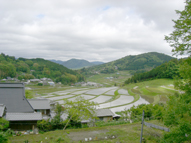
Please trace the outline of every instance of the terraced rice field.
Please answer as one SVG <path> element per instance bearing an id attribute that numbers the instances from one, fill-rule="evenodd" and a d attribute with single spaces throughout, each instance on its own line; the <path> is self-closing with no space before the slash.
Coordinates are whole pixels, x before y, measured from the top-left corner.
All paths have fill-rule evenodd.
<path id="1" fill-rule="evenodd" d="M 62 99 L 67 99 L 71 101 L 75 100 L 78 96 L 82 96 L 83 97 L 87 100 L 95 102 L 99 104 L 98 109 L 103 108 L 110 108 L 113 112 L 125 110 L 123 109 L 127 108 L 128 109 L 132 107 L 132 106 L 136 106 L 140 104 L 158 103 L 160 102 L 164 103 L 168 100 L 168 96 L 170 95 L 174 95 L 175 92 L 178 92 L 172 87 L 173 80 L 159 79 L 157 80 L 147 81 L 139 83 L 131 84 L 128 85 L 122 88 L 118 87 L 113 87 L 93 88 L 95 89 L 89 88 L 78 88 L 66 89 L 62 91 L 58 91 L 50 93 L 45 94 L 47 95 L 40 96 L 57 102 L 60 104 L 64 104 L 64 100 Z"/>
<path id="2" fill-rule="evenodd" d="M 109 108 L 113 106 L 117 106 L 129 103 L 133 102 L 134 98 L 135 97 L 131 96 L 121 95 L 119 98 L 111 102 L 106 103 L 102 104 L 100 104 L 98 108 Z"/>
<path id="3" fill-rule="evenodd" d="M 99 104 L 105 102 L 106 102 L 112 98 L 112 96 L 109 96 L 101 95 L 96 98 L 89 101 L 92 101 Z"/>
<path id="4" fill-rule="evenodd" d="M 108 90 L 117 89 L 117 87 L 109 87 L 107 88 L 103 88 L 93 89 L 86 92 L 86 94 L 95 95 L 100 95 L 104 93 L 110 91 Z"/>
<path id="5" fill-rule="evenodd" d="M 64 99 L 68 99 L 69 101 L 73 101 L 79 96 L 85 97 L 83 98 L 90 101 L 92 101 L 99 104 L 99 106 L 97 106 L 98 109 L 103 108 L 110 108 L 113 110 L 119 111 L 124 110 L 123 106 L 129 104 L 133 103 L 134 99 L 134 97 L 128 94 L 128 91 L 124 89 L 120 89 L 117 87 L 106 87 L 108 88 L 104 88 L 88 89 L 90 90 L 84 89 L 73 89 L 61 91 L 50 93 L 47 95 L 42 97 L 58 102 L 60 104 L 64 104 Z M 118 92 L 118 98 L 114 99 L 115 93 L 117 90 Z M 141 101 L 138 102 L 141 104 Z M 122 106 L 121 107 L 121 108 L 118 107 Z"/>

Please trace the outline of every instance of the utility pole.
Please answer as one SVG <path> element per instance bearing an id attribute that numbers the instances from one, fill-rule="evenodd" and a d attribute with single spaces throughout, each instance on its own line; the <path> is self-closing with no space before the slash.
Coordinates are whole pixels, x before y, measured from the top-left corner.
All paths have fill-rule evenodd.
<path id="1" fill-rule="evenodd" d="M 141 132 L 140 143 L 142 143 L 142 139 L 143 131 L 144 119 L 144 111 L 143 109 L 142 120 L 142 125 Z"/>

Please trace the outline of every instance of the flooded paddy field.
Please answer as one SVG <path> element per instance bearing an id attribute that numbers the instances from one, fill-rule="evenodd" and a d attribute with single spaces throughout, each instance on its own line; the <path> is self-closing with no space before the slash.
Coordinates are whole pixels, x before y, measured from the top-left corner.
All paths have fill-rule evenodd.
<path id="1" fill-rule="evenodd" d="M 95 95 L 100 95 L 108 91 L 113 89 L 117 89 L 117 87 L 109 87 L 107 88 L 99 88 L 90 90 L 86 92 L 86 94 Z"/>
<path id="2" fill-rule="evenodd" d="M 117 90 L 114 89 L 112 90 L 111 90 L 105 93 L 105 95 L 115 95 L 115 91 Z"/>
<path id="3" fill-rule="evenodd" d="M 57 100 L 69 98 L 75 96 L 73 95 L 65 95 L 63 96 L 57 96 L 48 98 L 46 99 L 53 100 Z"/>
<path id="4" fill-rule="evenodd" d="M 74 101 L 77 97 L 81 96 L 85 98 L 87 100 L 92 101 L 99 104 L 100 105 L 96 108 L 110 108 L 113 112 L 125 110 L 123 109 L 127 108 L 128 109 L 132 107 L 133 105 L 136 106 L 140 104 L 148 104 L 152 103 L 156 104 L 161 102 L 164 103 L 168 100 L 169 95 L 173 95 L 176 92 L 173 88 L 173 86 L 170 86 L 173 81 L 171 80 L 158 79 L 158 80 L 147 81 L 143 82 L 130 84 L 123 87 L 118 87 L 114 86 L 110 87 L 92 88 L 94 87 L 86 88 L 72 87 L 72 88 L 56 91 L 47 93 L 37 97 L 35 98 L 45 98 L 54 101 L 58 102 L 60 104 L 64 104 L 64 99 L 69 99 L 67 100 Z"/>
<path id="5" fill-rule="evenodd" d="M 111 99 L 112 97 L 113 96 L 109 96 L 101 95 L 96 98 L 89 101 L 92 101 L 99 104 L 107 101 Z"/>
<path id="6" fill-rule="evenodd" d="M 100 104 L 98 108 L 106 108 L 114 106 L 117 106 L 125 104 L 132 102 L 133 102 L 134 98 L 135 97 L 131 96 L 121 95 L 119 98 L 113 101 L 107 103 L 101 104 Z"/>
<path id="7" fill-rule="evenodd" d="M 125 109 L 129 109 L 134 106 L 137 106 L 141 104 L 149 104 L 149 102 L 148 102 L 144 99 L 140 97 L 141 98 L 137 101 L 131 104 L 123 106 L 116 107 L 114 108 L 110 108 L 112 112 L 116 113 L 115 112 L 123 111 Z"/>

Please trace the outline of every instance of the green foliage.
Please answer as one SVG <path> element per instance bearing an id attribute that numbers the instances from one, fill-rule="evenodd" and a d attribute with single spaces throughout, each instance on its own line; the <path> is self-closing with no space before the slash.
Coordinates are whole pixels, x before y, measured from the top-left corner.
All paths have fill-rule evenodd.
<path id="1" fill-rule="evenodd" d="M 111 68 L 112 67 L 108 68 L 105 68 L 99 72 L 101 73 L 108 74 L 117 72 L 118 71 L 113 68 L 115 67 Z"/>
<path id="2" fill-rule="evenodd" d="M 25 97 L 28 99 L 32 99 L 33 98 L 33 94 L 32 91 L 28 90 L 25 90 Z"/>
<path id="3" fill-rule="evenodd" d="M 130 113 L 130 119 L 133 120 L 141 120 L 142 118 L 142 114 L 143 110 L 145 111 L 144 118 L 147 119 L 159 119 L 157 120 L 163 119 L 163 111 L 164 109 L 163 104 L 154 104 L 156 105 L 150 104 L 142 104 L 140 105 L 131 107 L 129 110 L 123 111 L 121 112 L 123 113 L 125 112 L 126 114 Z"/>
<path id="4" fill-rule="evenodd" d="M 4 118 L 0 118 L 0 131 L 8 128 L 9 126 L 9 121 L 8 121 L 5 119 Z"/>
<path id="5" fill-rule="evenodd" d="M 164 122 L 167 126 L 171 126 L 172 130 L 168 133 L 164 135 L 163 140 L 160 142 L 181 142 L 190 141 L 191 139 L 191 109 L 191 58 L 190 54 L 191 54 L 190 42 L 191 38 L 191 32 L 190 34 L 191 26 L 191 0 L 186 0 L 186 5 L 184 10 L 182 11 L 176 11 L 180 16 L 178 20 L 173 20 L 175 24 L 174 28 L 176 29 L 169 35 L 171 36 L 165 36 L 165 40 L 167 40 L 167 41 L 173 49 L 174 54 L 179 55 L 181 55 L 185 53 L 188 54 L 188 58 L 187 58 L 180 63 L 179 73 L 179 77 L 177 77 L 175 83 L 175 87 L 180 90 L 182 90 L 182 94 L 172 97 L 170 99 L 165 110 Z"/>
<path id="6" fill-rule="evenodd" d="M 43 83 L 39 83 L 36 85 L 40 86 L 43 86 Z"/>
<path id="7" fill-rule="evenodd" d="M 95 105 L 98 105 L 94 103 L 84 99 L 84 98 L 80 96 L 78 97 L 73 101 L 70 101 L 66 99 L 64 101 L 64 109 L 65 107 L 67 114 L 68 112 L 69 117 L 68 121 L 65 127 L 64 126 L 64 130 L 68 125 L 69 122 L 72 121 L 78 122 L 82 120 L 87 120 L 91 118 L 91 119 L 95 118 Z"/>
<path id="8" fill-rule="evenodd" d="M 49 121 L 47 120 L 43 120 L 41 121 L 37 121 L 37 126 L 39 129 L 40 130 L 44 131 L 48 131 L 52 130 L 52 127 Z"/>
<path id="9" fill-rule="evenodd" d="M 59 129 L 63 129 L 66 124 L 67 121 L 63 121 L 61 117 L 62 113 L 63 115 L 64 109 L 62 106 L 63 105 L 57 104 L 55 110 L 56 115 L 54 117 L 51 121 L 47 120 L 38 121 L 37 124 L 38 128 L 42 131 L 49 131 Z"/>
<path id="10" fill-rule="evenodd" d="M 178 68 L 179 70 L 179 63 L 183 61 L 184 60 L 178 61 L 177 59 L 173 59 L 167 63 L 163 63 L 163 64 L 155 68 L 150 71 L 142 73 L 134 74 L 134 76 L 133 76 L 124 82 L 126 83 L 124 84 L 135 83 L 139 82 L 141 81 L 153 79 L 160 78 L 167 78 L 172 79 L 177 76 L 179 75 Z"/>
<path id="11" fill-rule="evenodd" d="M 6 132 L 4 132 L 0 131 L 0 143 L 7 143 L 8 141 L 8 137 L 9 137 Z"/>
<path id="12" fill-rule="evenodd" d="M 191 24 L 191 2 L 190 0 L 186 0 L 186 2 L 185 9 L 182 11 L 176 10 L 176 13 L 179 14 L 179 18 L 177 20 L 173 20 L 174 24 L 175 23 L 174 27 L 174 31 L 169 35 L 171 36 L 165 36 L 165 40 L 169 43 L 172 48 L 173 46 L 173 50 L 174 54 L 181 55 L 185 53 L 187 54 L 191 54 L 191 46 L 190 42 L 191 38 L 190 32 Z"/>
<path id="13" fill-rule="evenodd" d="M 40 131 L 46 132 L 59 129 L 63 129 L 65 127 L 66 123 L 66 121 L 59 121 L 54 119 L 50 121 L 49 120 L 45 120 L 39 121 L 37 123 L 37 127 L 38 127 Z"/>
<path id="14" fill-rule="evenodd" d="M 63 106 L 59 104 L 57 104 L 55 110 L 56 115 L 55 116 L 53 119 L 53 122 L 56 123 L 60 123 L 62 121 L 61 116 L 64 112 L 64 110 L 65 110 Z"/>
<path id="15" fill-rule="evenodd" d="M 57 81 L 57 82 L 61 82 L 64 84 L 69 84 L 74 83 L 80 81 L 84 81 L 84 77 L 80 74 L 61 65 L 54 63 L 50 61 L 38 58 L 36 59 L 28 59 L 20 58 L 16 60 L 14 57 L 11 57 L 2 53 L 0 56 L 0 79 L 8 77 L 16 77 L 17 74 L 19 80 L 26 79 L 24 80 L 30 79 L 47 77 Z"/>
<path id="16" fill-rule="evenodd" d="M 30 79 L 34 79 L 36 77 L 34 75 L 30 74 L 25 74 L 23 75 L 19 75 L 18 78 L 19 80 L 26 79 L 24 80 Z"/>
<path id="17" fill-rule="evenodd" d="M 191 139 L 190 132 L 191 134 L 191 124 L 187 122 L 183 122 L 185 121 L 181 122 L 176 127 L 172 128 L 171 129 L 169 133 L 165 133 L 162 139 L 161 138 L 161 143 L 165 143 L 167 142 L 172 143 L 174 142 L 179 143 L 187 141 L 190 141 Z"/>

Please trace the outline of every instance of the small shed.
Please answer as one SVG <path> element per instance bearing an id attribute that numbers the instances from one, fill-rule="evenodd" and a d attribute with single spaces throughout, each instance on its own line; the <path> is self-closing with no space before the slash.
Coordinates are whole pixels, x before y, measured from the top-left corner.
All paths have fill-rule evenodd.
<path id="1" fill-rule="evenodd" d="M 107 121 L 113 120 L 114 113 L 109 109 L 97 109 L 96 112 L 96 116 L 100 119 L 98 120 Z"/>

